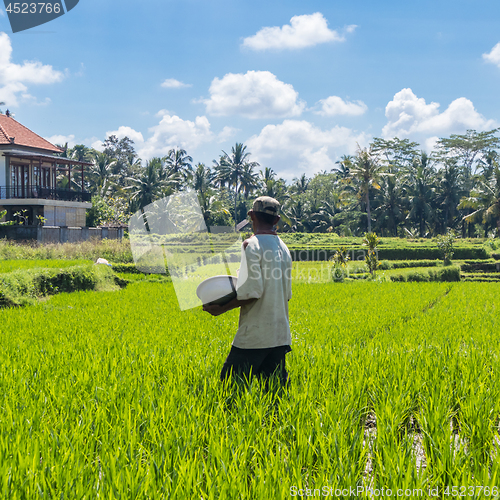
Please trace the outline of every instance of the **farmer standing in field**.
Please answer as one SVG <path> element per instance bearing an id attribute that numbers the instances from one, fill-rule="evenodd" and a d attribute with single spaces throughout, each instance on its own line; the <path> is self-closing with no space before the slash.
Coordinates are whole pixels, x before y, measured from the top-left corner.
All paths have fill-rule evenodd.
<path id="1" fill-rule="evenodd" d="M 215 316 L 241 306 L 238 329 L 229 354 L 222 368 L 221 380 L 227 379 L 232 373 L 249 378 L 251 374 L 268 379 L 275 372 L 283 385 L 289 381 L 285 365 L 285 354 L 291 351 L 291 336 L 289 322 L 288 302 L 291 297 L 291 278 L 292 262 L 289 250 L 277 234 L 275 227 L 279 220 L 279 202 L 273 198 L 265 196 L 255 199 L 252 210 L 247 213 L 251 217 L 254 234 L 243 242 L 241 264 L 238 278 L 236 298 L 223 305 L 205 305 L 203 309 Z"/>

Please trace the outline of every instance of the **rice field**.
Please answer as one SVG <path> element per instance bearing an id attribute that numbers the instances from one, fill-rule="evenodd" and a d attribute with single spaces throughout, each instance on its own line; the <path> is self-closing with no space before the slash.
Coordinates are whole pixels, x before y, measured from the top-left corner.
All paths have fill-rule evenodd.
<path id="1" fill-rule="evenodd" d="M 301 496 L 340 496 L 350 488 L 371 499 L 400 489 L 415 492 L 412 498 L 451 497 L 452 487 L 464 487 L 469 498 L 498 498 L 500 462 L 499 447 L 500 385 L 498 332 L 500 283 L 308 283 L 296 280 L 290 305 L 293 351 L 286 357 L 292 385 L 287 390 L 221 385 L 218 376 L 237 326 L 236 310 L 214 319 L 199 308 L 180 312 L 171 282 L 136 282 L 117 292 L 60 294 L 30 307 L 0 310 L 0 499 L 157 499 L 282 499 Z"/>

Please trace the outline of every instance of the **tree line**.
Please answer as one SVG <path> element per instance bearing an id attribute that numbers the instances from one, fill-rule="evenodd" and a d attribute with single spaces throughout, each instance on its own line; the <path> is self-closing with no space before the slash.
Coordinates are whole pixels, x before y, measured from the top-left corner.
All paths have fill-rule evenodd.
<path id="1" fill-rule="evenodd" d="M 244 220 L 254 197 L 266 194 L 278 199 L 282 205 L 281 229 L 285 231 L 329 232 L 344 236 L 355 236 L 374 231 L 383 236 L 401 236 L 428 237 L 446 233 L 452 229 L 465 237 L 500 236 L 500 165 L 498 129 L 482 132 L 472 130 L 437 140 L 431 153 L 422 152 L 418 143 L 405 139 L 394 138 L 388 140 L 376 138 L 365 148 L 358 147 L 355 155 L 343 155 L 331 171 L 324 170 L 310 177 L 305 173 L 289 182 L 278 176 L 274 170 L 251 160 L 251 155 L 244 144 L 236 143 L 228 154 L 224 151 L 208 166 L 203 163 L 194 164 L 192 157 L 182 148 L 172 148 L 165 157 L 155 157 L 143 162 L 136 153 L 133 141 L 126 137 L 120 140 L 114 135 L 105 140 L 102 152 L 79 144 L 71 148 L 63 146 L 63 156 L 91 163 L 86 169 L 84 189 L 92 193 L 93 208 L 89 210 L 87 224 L 92 225 L 126 223 L 131 214 L 154 201 L 179 191 L 191 189 L 197 192 L 205 219 L 208 226 L 235 225 Z M 67 179 L 62 176 L 59 180 L 61 187 L 67 187 Z M 81 189 L 81 185 L 75 182 L 74 189 Z"/>

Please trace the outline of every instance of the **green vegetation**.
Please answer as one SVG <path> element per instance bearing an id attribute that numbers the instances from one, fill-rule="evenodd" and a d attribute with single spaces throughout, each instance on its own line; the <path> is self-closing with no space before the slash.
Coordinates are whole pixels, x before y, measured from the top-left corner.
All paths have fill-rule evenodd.
<path id="1" fill-rule="evenodd" d="M 497 449 L 500 389 L 497 299 L 500 285 L 481 283 L 393 283 L 303 284 L 295 282 L 290 306 L 293 350 L 287 357 L 292 383 L 289 390 L 264 392 L 256 382 L 248 389 L 221 386 L 217 377 L 237 325 L 237 311 L 213 319 L 198 309 L 179 312 L 171 283 L 139 282 L 113 293 L 80 292 L 58 295 L 28 308 L 1 310 L 2 338 L 0 353 L 1 414 L 0 441 L 0 497 L 8 499 L 35 498 L 195 498 L 290 499 L 290 488 L 354 487 L 427 488 L 457 485 L 497 486 L 500 463 Z"/>
<path id="2" fill-rule="evenodd" d="M 443 235 L 452 230 L 462 237 L 500 237 L 500 200 L 499 129 L 479 132 L 470 130 L 463 134 L 438 139 L 432 152 L 424 153 L 418 143 L 396 137 L 387 141 L 377 137 L 365 148 L 358 148 L 355 155 L 342 155 L 335 168 L 315 174 L 311 179 L 302 174 L 291 180 L 282 179 L 268 166 L 252 161 L 252 154 L 243 143 L 236 142 L 229 153 L 222 151 L 218 159 L 210 158 L 195 162 L 188 152 L 180 148 L 169 149 L 164 157 L 156 157 L 143 161 L 136 153 L 133 141 L 127 137 L 120 139 L 113 135 L 105 139 L 102 152 L 80 144 L 68 149 L 65 145 L 62 155 L 90 163 L 84 175 L 84 189 L 92 194 L 92 207 L 88 213 L 87 224 L 92 225 L 124 224 L 132 214 L 157 200 L 179 191 L 191 189 L 197 192 L 203 216 L 208 226 L 231 226 L 245 220 L 253 199 L 265 194 L 279 200 L 282 206 L 280 229 L 287 232 L 324 233 L 345 237 L 362 235 L 367 232 L 375 232 L 382 237 L 428 238 Z M 58 179 L 59 186 L 68 187 L 69 179 L 62 174 Z"/>
<path id="3" fill-rule="evenodd" d="M 0 307 L 7 307 L 23 305 L 33 303 L 36 299 L 62 292 L 72 292 L 80 290 L 115 290 L 120 286 L 124 286 L 127 282 L 114 274 L 108 266 L 102 265 L 88 264 L 61 268 L 42 268 L 38 267 L 23 269 L 6 273 L 0 274 Z"/>

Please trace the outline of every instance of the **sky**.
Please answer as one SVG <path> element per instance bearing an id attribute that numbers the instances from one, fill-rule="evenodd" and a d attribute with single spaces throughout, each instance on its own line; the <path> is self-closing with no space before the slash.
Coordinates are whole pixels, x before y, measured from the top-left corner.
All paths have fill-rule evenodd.
<path id="1" fill-rule="evenodd" d="M 129 136 L 143 161 L 177 147 L 185 149 L 195 163 L 210 165 L 237 143 L 245 143 L 251 159 L 288 180 L 332 169 L 340 157 L 367 146 L 376 137 L 410 139 L 429 152 L 439 137 L 465 133 L 467 129 L 488 130 L 500 127 L 500 2 L 496 0 L 417 0 L 413 2 L 358 0 L 202 0 L 82 0 L 68 13 L 44 25 L 13 34 L 5 10 L 0 8 L 0 99 L 19 122 L 55 144 L 82 144 L 99 148 L 108 135 Z"/>

